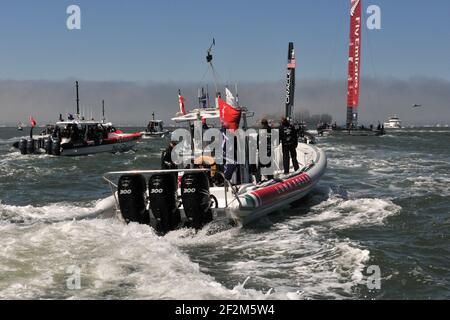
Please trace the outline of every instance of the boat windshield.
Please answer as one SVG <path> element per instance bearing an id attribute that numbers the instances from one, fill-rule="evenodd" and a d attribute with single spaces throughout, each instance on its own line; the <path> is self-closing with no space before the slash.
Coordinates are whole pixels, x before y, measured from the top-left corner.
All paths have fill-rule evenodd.
<path id="1" fill-rule="evenodd" d="M 164 122 L 160 121 L 153 120 L 149 122 L 147 126 L 147 131 L 150 132 L 162 132 L 163 130 L 163 123 Z"/>
<path id="2" fill-rule="evenodd" d="M 73 142 L 93 141 L 107 138 L 109 132 L 114 132 L 116 128 L 110 127 L 105 127 L 100 123 L 88 123 L 84 124 L 76 123 L 69 123 L 67 124 L 63 124 L 58 126 L 60 129 L 61 134 L 61 138 L 68 139 Z"/>

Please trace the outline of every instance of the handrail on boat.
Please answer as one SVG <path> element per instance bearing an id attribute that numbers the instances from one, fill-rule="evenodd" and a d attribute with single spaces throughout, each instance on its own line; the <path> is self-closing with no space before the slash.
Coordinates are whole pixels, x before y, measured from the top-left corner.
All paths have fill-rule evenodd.
<path id="1" fill-rule="evenodd" d="M 103 175 L 107 176 L 112 175 L 135 174 L 148 174 L 169 173 L 177 173 L 181 172 L 192 173 L 209 172 L 211 170 L 209 169 L 165 169 L 163 170 L 138 170 L 122 171 L 118 171 L 108 172 Z"/>

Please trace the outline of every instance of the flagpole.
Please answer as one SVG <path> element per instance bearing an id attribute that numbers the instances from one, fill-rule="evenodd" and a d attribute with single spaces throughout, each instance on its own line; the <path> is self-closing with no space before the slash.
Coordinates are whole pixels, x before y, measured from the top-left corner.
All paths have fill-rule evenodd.
<path id="1" fill-rule="evenodd" d="M 235 84 L 236 100 L 236 106 L 239 107 L 239 101 L 238 86 L 236 82 Z"/>

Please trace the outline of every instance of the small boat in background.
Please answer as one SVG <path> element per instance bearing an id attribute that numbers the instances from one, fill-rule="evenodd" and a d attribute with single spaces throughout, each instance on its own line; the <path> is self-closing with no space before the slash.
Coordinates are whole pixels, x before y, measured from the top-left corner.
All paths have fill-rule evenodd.
<path id="1" fill-rule="evenodd" d="M 48 125 L 42 133 L 37 136 L 33 136 L 33 130 L 36 126 L 36 122 L 34 118 L 30 116 L 31 128 L 29 138 L 24 138 L 12 145 L 20 150 L 21 154 L 45 154 L 57 156 L 77 156 L 109 152 L 110 153 L 125 152 L 131 150 L 142 136 L 141 132 L 131 133 L 125 133 L 120 130 L 115 128 L 112 123 L 106 122 L 104 114 L 104 100 L 103 103 L 103 120 L 99 121 L 95 120 L 86 120 L 79 112 L 79 85 L 76 81 L 77 107 L 77 111 L 76 116 L 69 115 L 67 121 L 60 115 L 59 121 L 54 125 Z"/>
<path id="2" fill-rule="evenodd" d="M 402 124 L 401 121 L 397 115 L 395 115 L 390 117 L 389 117 L 388 121 L 384 123 L 384 128 L 387 129 L 400 129 L 402 128 Z"/>
<path id="3" fill-rule="evenodd" d="M 23 131 L 25 126 L 25 124 L 21 123 L 20 122 L 17 126 L 17 130 L 19 131 Z"/>
<path id="4" fill-rule="evenodd" d="M 141 132 L 143 139 L 148 139 L 163 138 L 168 135 L 170 131 L 166 129 L 164 129 L 164 124 L 162 120 L 156 120 L 155 118 L 155 114 L 153 111 L 152 116 L 152 120 L 150 120 L 145 131 Z"/>

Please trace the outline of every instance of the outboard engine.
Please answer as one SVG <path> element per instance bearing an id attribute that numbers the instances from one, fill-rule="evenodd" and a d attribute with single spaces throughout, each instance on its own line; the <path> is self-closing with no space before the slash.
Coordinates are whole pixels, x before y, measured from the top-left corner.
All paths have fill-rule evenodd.
<path id="1" fill-rule="evenodd" d="M 19 142 L 19 143 L 18 147 L 22 155 L 26 155 L 27 153 L 27 140 L 25 139 L 21 139 Z"/>
<path id="2" fill-rule="evenodd" d="M 44 147 L 46 154 L 51 155 L 52 153 L 52 139 L 50 138 L 48 138 L 44 140 Z"/>
<path id="3" fill-rule="evenodd" d="M 59 139 L 52 139 L 51 148 L 51 154 L 52 154 L 56 156 L 60 156 L 61 154 L 61 143 Z"/>
<path id="4" fill-rule="evenodd" d="M 150 207 L 153 214 L 157 221 L 156 227 L 155 229 L 159 232 L 166 233 L 176 229 L 179 225 L 181 221 L 181 216 L 178 208 L 177 193 L 177 176 L 169 173 L 170 174 L 161 174 L 152 176 L 149 180 L 149 187 Z"/>
<path id="5" fill-rule="evenodd" d="M 30 138 L 26 141 L 26 145 L 27 153 L 30 154 L 34 154 L 35 152 L 35 140 L 31 138 Z"/>
<path id="6" fill-rule="evenodd" d="M 209 179 L 205 173 L 188 173 L 183 176 L 181 184 L 181 191 L 182 201 L 186 216 L 188 220 L 188 226 L 197 229 L 201 229 L 206 224 L 212 221 L 211 199 L 209 189 Z"/>
<path id="7" fill-rule="evenodd" d="M 127 223 L 134 222 L 142 224 L 149 224 L 150 220 L 148 211 L 146 209 L 146 181 L 144 176 L 140 175 L 125 175 L 120 177 L 118 184 L 118 194 L 120 210 L 124 219 Z"/>
<path id="8" fill-rule="evenodd" d="M 37 148 L 39 149 L 43 149 L 44 147 L 44 140 L 46 139 L 42 138 L 39 138 L 37 141 Z"/>

